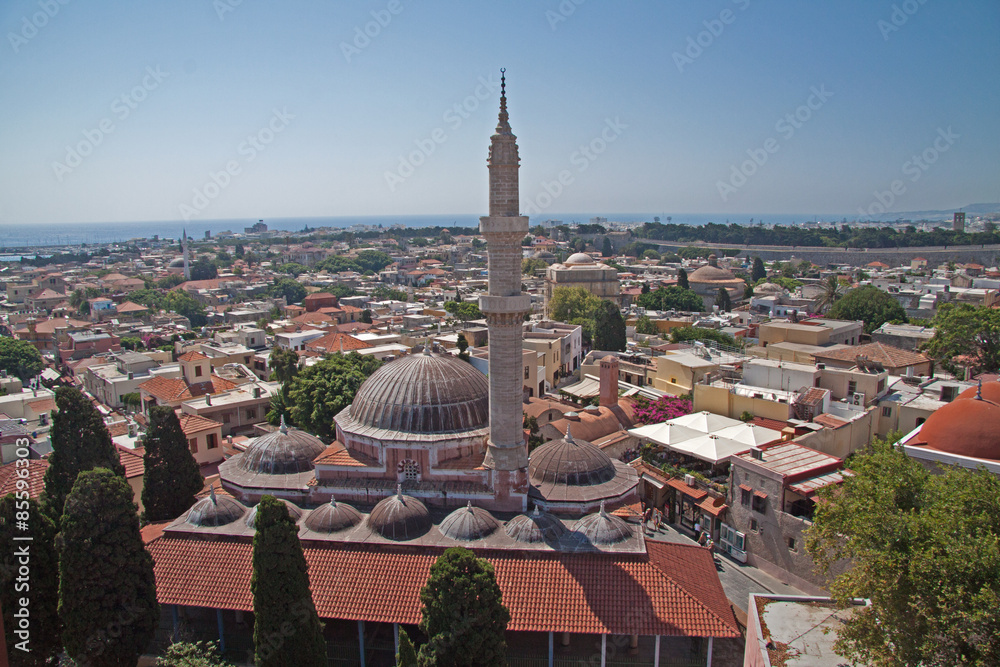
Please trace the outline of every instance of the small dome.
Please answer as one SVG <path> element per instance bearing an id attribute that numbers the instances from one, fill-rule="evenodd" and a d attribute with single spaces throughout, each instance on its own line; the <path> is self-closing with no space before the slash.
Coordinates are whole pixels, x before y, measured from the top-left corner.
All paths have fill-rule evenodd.
<path id="1" fill-rule="evenodd" d="M 564 263 L 566 266 L 590 264 L 591 265 L 596 264 L 595 260 L 589 255 L 585 253 L 575 253 L 570 255 Z"/>
<path id="2" fill-rule="evenodd" d="M 935 411 L 929 416 L 918 434 L 907 445 L 922 445 L 931 449 L 967 457 L 1000 461 L 1000 405 L 984 398 L 958 398 Z"/>
<path id="3" fill-rule="evenodd" d="M 197 501 L 192 507 L 185 522 L 196 526 L 207 527 L 215 527 L 230 524 L 241 518 L 246 513 L 246 507 L 232 497 L 226 495 L 216 496 L 213 485 L 210 490 L 210 495 Z"/>
<path id="4" fill-rule="evenodd" d="M 182 268 L 184 265 L 184 261 L 182 257 L 181 258 L 177 258 L 171 261 L 168 265 L 169 268 Z"/>
<path id="5" fill-rule="evenodd" d="M 350 417 L 364 426 L 407 433 L 452 433 L 485 428 L 489 422 L 489 384 L 485 375 L 470 364 L 450 355 L 440 355 L 426 352 L 408 355 L 382 366 L 361 385 L 349 410 Z"/>
<path id="6" fill-rule="evenodd" d="M 539 484 L 546 483 L 573 486 L 584 486 L 600 484 L 613 480 L 616 474 L 616 469 L 611 458 L 596 446 L 586 441 L 574 439 L 568 429 L 566 438 L 551 441 L 540 446 L 531 455 L 529 461 L 529 476 L 532 482 Z"/>
<path id="7" fill-rule="evenodd" d="M 545 250 L 535 252 L 531 257 L 535 259 L 552 260 L 556 259 L 556 256 L 552 252 Z"/>
<path id="8" fill-rule="evenodd" d="M 449 514 L 441 523 L 439 527 L 442 533 L 453 540 L 466 542 L 478 540 L 488 537 L 501 527 L 501 523 L 486 510 L 478 507 L 473 507 L 470 501 L 467 506 L 456 510 Z"/>
<path id="9" fill-rule="evenodd" d="M 255 473 L 280 475 L 307 472 L 314 468 L 313 461 L 327 448 L 319 438 L 299 429 L 286 427 L 282 418 L 281 426 L 273 432 L 257 437 L 239 458 L 238 467 L 248 472 Z"/>
<path id="10" fill-rule="evenodd" d="M 362 514 L 351 505 L 331 499 L 330 502 L 312 511 L 305 520 L 305 525 L 309 530 L 319 533 L 333 533 L 355 527 L 363 520 Z"/>
<path id="11" fill-rule="evenodd" d="M 294 504 L 284 499 L 278 499 L 286 506 L 289 516 L 291 516 L 292 520 L 297 523 L 302 515 L 302 510 Z M 246 516 L 245 522 L 248 527 L 255 529 L 255 520 L 259 505 L 255 505 Z"/>
<path id="12" fill-rule="evenodd" d="M 785 291 L 784 288 L 777 284 L 770 282 L 764 282 L 756 287 L 754 290 L 755 295 L 756 294 L 781 293 Z"/>
<path id="13" fill-rule="evenodd" d="M 518 515 L 507 522 L 505 528 L 506 534 L 516 541 L 530 544 L 543 543 L 557 540 L 566 533 L 566 528 L 560 520 L 552 515 L 541 511 L 537 507 L 529 514 Z"/>
<path id="14" fill-rule="evenodd" d="M 426 533 L 431 525 L 431 520 L 426 506 L 420 501 L 410 496 L 401 494 L 401 488 L 397 486 L 397 493 L 379 502 L 372 510 L 367 521 L 369 528 L 388 539 L 395 540 L 408 540 L 417 538 Z"/>
<path id="15" fill-rule="evenodd" d="M 576 524 L 575 531 L 587 538 L 590 543 L 602 545 L 613 544 L 623 541 L 632 536 L 632 531 L 625 520 L 606 512 L 603 501 L 602 500 L 600 511 L 585 517 Z"/>

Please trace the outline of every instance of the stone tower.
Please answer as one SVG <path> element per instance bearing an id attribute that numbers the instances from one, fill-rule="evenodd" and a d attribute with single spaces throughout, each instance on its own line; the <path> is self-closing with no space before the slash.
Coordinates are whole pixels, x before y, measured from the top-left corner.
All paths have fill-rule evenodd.
<path id="1" fill-rule="evenodd" d="M 527 452 L 522 431 L 523 412 L 522 401 L 522 329 L 524 316 L 531 309 L 530 296 L 521 294 L 521 242 L 529 230 L 528 217 L 519 215 L 518 148 L 508 120 L 505 92 L 505 80 L 502 75 L 499 121 L 491 141 L 488 160 L 489 180 L 489 215 L 480 219 L 480 231 L 486 239 L 488 255 L 488 295 L 480 297 L 480 307 L 487 319 L 489 334 L 490 436 L 484 466 L 494 471 L 495 490 L 508 489 L 516 495 L 520 487 L 526 485 Z"/>
<path id="2" fill-rule="evenodd" d="M 182 243 L 183 265 L 183 274 L 185 281 L 190 280 L 190 266 L 189 259 L 188 238 L 186 234 L 186 229 L 184 229 L 182 233 Z"/>

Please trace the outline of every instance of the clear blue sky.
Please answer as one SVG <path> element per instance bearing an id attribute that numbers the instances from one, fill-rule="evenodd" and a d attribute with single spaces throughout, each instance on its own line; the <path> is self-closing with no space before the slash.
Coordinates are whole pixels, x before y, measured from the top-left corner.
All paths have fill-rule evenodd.
<path id="1" fill-rule="evenodd" d="M 198 219 L 487 212 L 486 151 L 496 117 L 498 90 L 476 101 L 477 87 L 506 67 L 511 123 L 521 145 L 521 208 L 542 219 L 546 211 L 847 214 L 872 205 L 898 179 L 903 187 L 889 209 L 908 211 L 1000 200 L 1000 4 L 994 0 L 831 0 L 824 2 L 737 0 L 479 2 L 387 0 L 345 2 L 238 0 L 111 1 L 6 0 L 0 8 L 0 89 L 4 90 L 0 143 L 0 224 L 181 219 L 181 205 L 197 208 L 194 188 L 215 196 L 192 216 Z M 386 180 L 438 127 L 443 140 L 405 178 Z M 828 91 L 798 128 L 778 122 L 810 100 L 812 88 Z M 372 12 L 392 19 L 358 51 L 343 52 L 373 19 Z M 731 170 L 749 158 L 747 151 L 768 158 L 744 183 Z M 565 169 L 568 183 L 546 209 L 543 186 Z M 590 159 L 576 152 L 603 134 L 615 140 Z M 217 191 L 209 176 L 231 162 L 239 172 Z M 76 166 L 66 147 L 96 142 Z M 937 160 L 925 169 L 906 163 L 926 150 Z M 258 150 L 244 143 L 250 134 L 273 140 Z M 467 118 L 448 111 L 470 96 Z M 137 87 L 140 100 L 114 101 Z M 689 39 L 707 46 L 689 50 Z"/>

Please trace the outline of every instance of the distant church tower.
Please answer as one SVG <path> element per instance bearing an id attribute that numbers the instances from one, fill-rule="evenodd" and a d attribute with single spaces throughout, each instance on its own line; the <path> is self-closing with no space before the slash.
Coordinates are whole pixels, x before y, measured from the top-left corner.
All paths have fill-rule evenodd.
<path id="1" fill-rule="evenodd" d="M 524 315 L 531 310 L 530 296 L 521 294 L 521 242 L 529 230 L 528 217 L 519 215 L 518 148 L 508 120 L 505 92 L 505 81 L 502 70 L 499 121 L 491 141 L 488 161 L 489 179 L 489 216 L 480 217 L 480 231 L 486 239 L 488 255 L 488 295 L 480 297 L 480 308 L 486 317 L 489 333 L 490 434 L 484 466 L 494 471 L 494 489 L 508 488 L 517 495 L 526 489 L 527 453 L 522 430 L 523 411 L 522 404 L 522 331 Z"/>
<path id="2" fill-rule="evenodd" d="M 184 279 L 187 281 L 191 279 L 190 276 L 189 251 L 188 246 L 188 238 L 186 234 L 186 229 L 184 229 L 182 233 L 182 243 L 183 263 Z"/>

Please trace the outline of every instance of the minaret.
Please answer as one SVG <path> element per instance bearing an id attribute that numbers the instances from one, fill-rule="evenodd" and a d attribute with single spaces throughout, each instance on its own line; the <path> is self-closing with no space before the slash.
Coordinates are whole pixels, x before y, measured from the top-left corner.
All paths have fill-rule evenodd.
<path id="1" fill-rule="evenodd" d="M 182 242 L 183 264 L 184 278 L 186 281 L 190 280 L 190 271 L 189 258 L 188 241 L 186 233 L 186 229 L 184 229 L 182 233 Z"/>
<path id="2" fill-rule="evenodd" d="M 502 68 L 499 121 L 491 141 L 488 161 L 489 179 L 489 216 L 480 218 L 480 232 L 486 237 L 488 256 L 488 295 L 480 297 L 480 307 L 487 319 L 489 334 L 490 432 L 484 466 L 496 472 L 525 470 L 527 464 L 527 453 L 522 430 L 523 413 L 522 400 L 522 329 L 524 315 L 530 311 L 530 296 L 521 294 L 521 242 L 529 230 L 528 217 L 519 215 L 518 148 L 509 124 L 506 104 L 504 70 Z M 507 482 L 509 488 L 522 485 L 516 478 L 520 475 L 494 475 L 494 484 L 497 491 Z"/>

